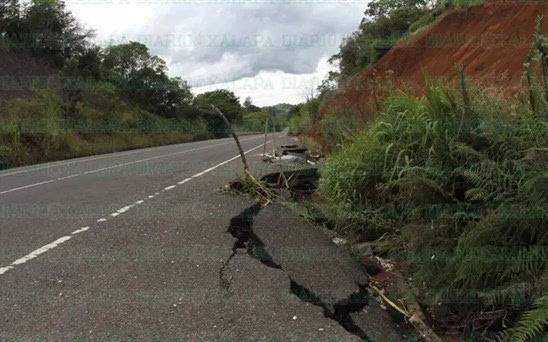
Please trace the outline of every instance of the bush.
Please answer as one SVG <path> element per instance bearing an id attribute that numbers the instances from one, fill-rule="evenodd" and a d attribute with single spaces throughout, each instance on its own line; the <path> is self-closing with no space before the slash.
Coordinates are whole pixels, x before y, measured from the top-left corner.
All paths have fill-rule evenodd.
<path id="1" fill-rule="evenodd" d="M 301 134 L 307 132 L 311 132 L 316 131 L 318 124 L 320 120 L 320 107 L 321 103 L 320 99 L 316 98 L 312 98 L 307 100 L 304 104 L 299 107 L 297 113 L 290 113 L 288 125 L 290 134 Z"/>
<path id="2" fill-rule="evenodd" d="M 245 113 L 243 116 L 243 121 L 241 127 L 244 131 L 251 132 L 262 132 L 265 128 L 265 124 L 266 120 L 269 120 L 269 129 L 272 130 L 273 121 L 269 118 L 269 114 L 265 112 L 252 112 L 250 113 Z"/>
<path id="3" fill-rule="evenodd" d="M 420 290 L 423 303 L 436 306 L 441 303 L 452 315 L 468 323 L 467 328 L 473 330 L 485 320 L 484 311 L 495 312 L 489 322 L 493 329 L 501 329 L 505 319 L 516 318 L 519 312 L 534 307 L 534 303 L 547 294 L 548 192 L 548 124 L 546 117 L 536 115 L 520 103 L 502 103 L 475 92 L 470 95 L 464 83 L 459 92 L 431 84 L 424 99 L 401 93 L 394 94 L 387 99 L 381 112 L 370 127 L 336 152 L 323 166 L 320 190 L 332 203 L 333 212 L 338 213 L 336 228 L 375 239 L 382 233 L 390 232 L 394 246 L 392 253 L 414 271 L 413 280 Z M 522 115 L 515 115 L 517 109 Z"/>
<path id="4" fill-rule="evenodd" d="M 99 84 L 97 88 L 91 87 L 83 88 L 86 95 L 85 99 L 78 104 L 78 111 L 67 115 L 61 99 L 56 93 L 44 90 L 35 91 L 31 96 L 24 99 L 14 99 L 4 104 L 0 113 L 0 169 L 33 163 L 116 151 L 164 144 L 184 142 L 212 137 L 207 130 L 207 124 L 203 119 L 165 118 L 128 105 L 110 93 L 108 84 Z"/>
<path id="5" fill-rule="evenodd" d="M 0 144 L 0 169 L 10 167 L 12 163 L 11 158 L 11 149 L 9 146 Z"/>

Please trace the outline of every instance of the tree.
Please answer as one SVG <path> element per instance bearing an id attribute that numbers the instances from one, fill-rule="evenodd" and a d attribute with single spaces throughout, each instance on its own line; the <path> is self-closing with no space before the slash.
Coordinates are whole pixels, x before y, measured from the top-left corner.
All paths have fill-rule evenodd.
<path id="1" fill-rule="evenodd" d="M 434 9 L 438 1 L 434 0 L 375 0 L 370 2 L 358 30 L 342 41 L 339 52 L 330 58 L 330 62 L 339 66 L 339 73 L 330 74 L 329 81 L 334 81 L 339 87 L 368 65 L 374 63 L 391 49 L 394 44 L 418 23 L 425 23 L 433 17 Z"/>
<path id="2" fill-rule="evenodd" d="M 0 0 L 0 39 L 7 41 L 14 33 L 18 32 L 21 23 L 20 12 L 20 5 L 18 0 Z"/>
<path id="3" fill-rule="evenodd" d="M 269 113 L 260 111 L 256 112 L 245 113 L 243 116 L 243 123 L 242 125 L 243 129 L 249 132 L 260 132 L 264 130 L 266 120 L 270 117 Z M 272 122 L 270 124 L 272 127 Z"/>
<path id="4" fill-rule="evenodd" d="M 217 136 L 222 136 L 226 135 L 224 124 L 220 118 L 211 109 L 211 104 L 218 108 L 219 108 L 231 123 L 240 123 L 242 120 L 242 108 L 240 104 L 239 99 L 233 92 L 223 89 L 212 91 L 197 95 L 194 100 L 194 106 L 199 110 L 200 114 L 207 120 L 209 129 L 211 132 Z"/>
<path id="5" fill-rule="evenodd" d="M 66 11 L 64 2 L 60 0 L 32 0 L 24 9 L 21 23 L 18 32 L 14 33 L 17 37 L 18 42 L 34 51 L 37 55 L 46 56 L 57 66 L 62 67 L 67 60 L 83 52 L 89 44 L 87 40 L 92 33 L 83 31 L 70 12 Z"/>
<path id="6" fill-rule="evenodd" d="M 131 42 L 110 47 L 105 50 L 104 64 L 111 81 L 117 85 L 131 99 L 145 109 L 166 117 L 177 117 L 187 113 L 193 97 L 188 84 L 179 78 L 170 78 L 167 74 L 167 67 L 165 61 L 156 56 L 152 56 L 145 45 L 137 42 Z"/>
<path id="7" fill-rule="evenodd" d="M 112 71 L 122 77 L 128 79 L 137 73 L 145 69 L 149 69 L 150 71 L 158 74 L 166 72 L 167 68 L 166 64 L 161 58 L 151 55 L 147 46 L 138 42 L 129 42 L 129 43 L 112 46 L 106 49 L 105 53 L 104 64 L 107 69 Z"/>
<path id="8" fill-rule="evenodd" d="M 246 98 L 243 104 L 244 112 L 246 113 L 257 112 L 261 110 L 261 109 L 253 104 L 251 97 L 246 97 Z"/>

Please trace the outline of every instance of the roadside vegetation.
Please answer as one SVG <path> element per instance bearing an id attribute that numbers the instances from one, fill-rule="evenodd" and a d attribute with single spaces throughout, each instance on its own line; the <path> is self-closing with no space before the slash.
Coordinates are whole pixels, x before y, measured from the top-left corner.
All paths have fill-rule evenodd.
<path id="1" fill-rule="evenodd" d="M 398 42 L 432 23 L 439 17 L 451 9 L 460 8 L 466 8 L 481 3 L 481 0 L 374 0 L 369 3 L 358 29 L 346 38 L 341 45 L 339 52 L 330 58 L 330 63 L 337 66 L 339 70 L 331 72 L 318 89 L 318 98 L 324 101 L 332 96 L 337 89 L 342 87 L 364 68 L 376 62 L 384 55 Z"/>
<path id="2" fill-rule="evenodd" d="M 379 99 L 379 110 L 369 121 L 361 121 L 356 113 L 328 113 L 322 108 L 332 95 L 360 70 L 377 60 L 393 43 L 434 20 L 448 8 L 472 6 L 480 2 L 437 2 L 377 0 L 371 3 L 367 12 L 371 16 L 360 25 L 360 30 L 341 45 L 341 51 L 332 58 L 340 62 L 340 71 L 331 75 L 318 90 L 318 95 L 288 112 L 290 132 L 312 139 L 328 156 L 321 166 L 320 199 L 310 205 L 310 217 L 355 242 L 372 242 L 384 257 L 396 261 L 399 269 L 410 282 L 420 305 L 425 308 L 435 329 L 440 332 L 457 331 L 466 339 L 479 340 L 540 341 L 548 338 L 548 175 L 548 54 L 548 37 L 544 36 L 540 18 L 530 57 L 524 65 L 523 92 L 515 98 L 505 99 L 467 84 L 464 67 L 456 67 L 455 83 L 428 82 L 424 96 L 387 85 L 386 96 Z M 393 21 L 406 24 L 401 27 L 384 26 Z M 373 29 L 386 28 L 382 33 Z"/>
<path id="3" fill-rule="evenodd" d="M 60 0 L 34 0 L 30 1 L 0 0 L 0 64 L 5 71 L 0 92 L 0 169 L 44 161 L 164 144 L 227 136 L 226 128 L 212 109 L 212 104 L 221 109 L 233 124 L 245 130 L 256 130 L 259 125 L 259 114 L 252 115 L 233 92 L 226 90 L 217 90 L 194 96 L 188 83 L 181 78 L 169 76 L 165 61 L 151 54 L 147 46 L 137 42 L 127 42 L 106 47 L 99 47 L 92 43 L 93 33 L 82 29 Z M 21 65 L 37 66 L 28 72 Z M 262 109 L 254 106 L 253 112 L 262 113 Z M 258 131 L 264 131 L 264 122 Z M 48 75 L 46 81 L 42 74 Z"/>
<path id="4" fill-rule="evenodd" d="M 454 324 L 465 322 L 468 332 L 483 333 L 475 330 L 488 320 L 489 328 L 499 329 L 516 319 L 521 311 L 534 308 L 537 301 L 546 314 L 545 298 L 548 294 L 547 252 L 548 236 L 548 122 L 547 114 L 537 115 L 518 103 L 503 103 L 474 92 L 467 101 L 456 91 L 437 85 L 429 85 L 427 96 L 420 98 L 397 92 L 386 99 L 383 110 L 367 129 L 357 134 L 351 142 L 340 147 L 328 160 L 322 169 L 320 192 L 331 202 L 327 212 L 335 229 L 364 241 L 388 240 L 391 256 L 409 268 L 415 286 L 419 291 L 422 303 L 432 307 L 443 305 L 445 312 L 439 318 L 452 320 Z M 548 320 L 546 315 L 537 322 L 540 333 Z"/>

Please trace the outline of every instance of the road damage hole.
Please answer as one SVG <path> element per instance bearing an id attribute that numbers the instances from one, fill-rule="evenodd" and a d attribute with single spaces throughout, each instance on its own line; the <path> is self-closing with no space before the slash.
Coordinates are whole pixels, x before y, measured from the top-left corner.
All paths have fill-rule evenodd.
<path id="1" fill-rule="evenodd" d="M 256 203 L 231 219 L 227 232 L 231 234 L 236 240 L 233 245 L 232 252 L 228 259 L 224 262 L 219 272 L 220 287 L 226 290 L 230 289 L 232 278 L 227 272 L 230 263 L 237 254 L 239 250 L 245 250 L 249 256 L 260 261 L 265 266 L 283 271 L 282 265 L 276 263 L 273 258 L 268 252 L 264 243 L 253 231 L 253 225 L 254 217 L 257 216 L 262 209 L 261 203 Z M 299 284 L 288 275 L 290 282 L 290 292 L 304 302 L 312 304 L 323 309 L 324 317 L 335 321 L 348 332 L 366 341 L 371 341 L 367 335 L 354 321 L 351 314 L 360 312 L 368 303 L 368 292 L 366 286 L 358 284 L 359 290 L 353 293 L 348 297 L 338 301 L 332 305 L 326 304 L 320 297 L 311 290 Z"/>
<path id="2" fill-rule="evenodd" d="M 320 176 L 318 171 L 315 167 L 306 169 L 290 171 L 285 171 L 279 174 L 278 172 L 266 175 L 261 178 L 261 181 L 265 183 L 271 189 L 287 189 L 293 197 L 300 198 L 308 196 L 314 193 L 317 189 L 319 185 L 319 180 Z"/>
<path id="3" fill-rule="evenodd" d="M 370 340 L 366 333 L 356 324 L 351 316 L 352 313 L 356 313 L 362 310 L 368 303 L 368 292 L 365 286 L 358 285 L 359 287 L 359 291 L 352 293 L 349 297 L 339 301 L 333 305 L 333 308 L 321 300 L 320 296 L 316 294 L 311 290 L 297 283 L 297 282 L 290 278 L 290 291 L 302 301 L 319 307 L 323 309 L 324 317 L 335 321 L 348 332 L 366 341 L 370 341 Z"/>
<path id="4" fill-rule="evenodd" d="M 262 207 L 261 203 L 258 203 L 246 209 L 236 217 L 232 218 L 227 232 L 237 239 L 234 243 L 232 250 L 232 253 L 224 263 L 219 273 L 220 285 L 222 289 L 229 289 L 232 279 L 226 272 L 230 264 L 231 260 L 235 257 L 239 250 L 246 250 L 247 254 L 251 257 L 258 260 L 265 265 L 271 268 L 281 269 L 281 266 L 277 264 L 266 250 L 265 246 L 261 239 L 253 232 L 253 218 L 261 211 Z"/>

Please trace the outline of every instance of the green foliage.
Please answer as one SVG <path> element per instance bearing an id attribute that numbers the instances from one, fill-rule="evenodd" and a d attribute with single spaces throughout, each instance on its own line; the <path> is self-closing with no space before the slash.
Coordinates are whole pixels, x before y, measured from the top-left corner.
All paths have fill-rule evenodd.
<path id="1" fill-rule="evenodd" d="M 169 78 L 167 74 L 167 67 L 164 61 L 159 57 L 150 55 L 148 48 L 143 44 L 135 42 L 113 46 L 106 49 L 104 60 L 104 67 L 108 72 L 110 82 L 117 85 L 126 96 L 146 110 L 167 117 L 174 117 L 181 116 L 190 105 L 192 100 L 192 95 L 189 85 L 184 81 L 178 78 Z"/>
<path id="2" fill-rule="evenodd" d="M 481 4 L 484 0 L 445 0 L 441 1 L 441 3 L 444 7 L 449 8 L 455 7 L 456 8 L 467 8 Z"/>
<path id="3" fill-rule="evenodd" d="M 376 62 L 398 42 L 419 29 L 432 23 L 442 14 L 450 8 L 466 8 L 480 4 L 483 0 L 375 0 L 369 2 L 363 18 L 358 29 L 349 36 L 343 40 L 338 53 L 330 57 L 330 62 L 339 68 L 338 72 L 330 72 L 327 78 L 318 88 L 320 98 L 327 99 L 335 93 L 336 89 L 341 87 L 367 66 Z"/>
<path id="4" fill-rule="evenodd" d="M 243 115 L 243 121 L 241 127 L 244 130 L 250 132 L 260 132 L 264 131 L 265 127 L 265 123 L 269 118 L 269 114 L 265 112 L 250 112 L 252 113 L 247 113 Z M 272 120 L 270 120 L 268 125 L 272 126 Z M 273 127 L 268 128 L 271 130 Z"/>
<path id="5" fill-rule="evenodd" d="M 306 131 L 311 130 L 318 125 L 320 116 L 320 109 L 321 103 L 320 99 L 316 98 L 309 99 L 303 104 L 297 107 L 293 110 L 289 112 L 289 117 L 288 121 L 289 129 L 290 134 L 300 134 Z"/>
<path id="6" fill-rule="evenodd" d="M 538 17 L 532 46 L 525 65 L 525 79 L 527 80 L 529 100 L 531 109 L 536 115 L 548 117 L 548 36 L 544 34 L 543 25 L 543 17 Z M 536 79 L 536 74 L 542 75 L 541 81 Z"/>
<path id="7" fill-rule="evenodd" d="M 510 341 L 521 342 L 531 341 L 533 339 L 538 336 L 544 340 L 548 337 L 547 328 L 548 330 L 548 293 L 545 293 L 542 297 L 538 298 L 535 304 L 535 308 L 526 312 L 522 315 L 517 323 L 513 328 L 509 330 L 506 336 Z"/>
<path id="8" fill-rule="evenodd" d="M 45 90 L 37 91 L 30 97 L 8 101 L 0 112 L 0 169 L 49 160 L 63 159 L 73 157 L 162 144 L 183 142 L 210 137 L 206 125 L 201 119 L 165 118 L 126 104 L 119 98 L 103 95 L 110 94 L 111 86 L 106 83 L 96 88 L 84 88 L 84 99 L 79 104 L 77 119 L 65 116 L 62 98 L 54 93 Z"/>
<path id="9" fill-rule="evenodd" d="M 392 254 L 414 270 L 413 280 L 425 304 L 437 306 L 441 303 L 453 314 L 472 326 L 484 310 L 505 312 L 492 327 L 502 324 L 502 316 L 512 320 L 520 312 L 529 308 L 545 294 L 546 286 L 548 230 L 548 121 L 530 112 L 520 104 L 499 102 L 476 91 L 471 91 L 462 78 L 459 90 L 454 90 L 430 84 L 425 97 L 419 98 L 402 93 L 395 93 L 388 97 L 382 111 L 367 129 L 336 151 L 323 167 L 320 190 L 330 201 L 335 218 L 335 228 L 370 240 L 388 232 L 393 245 Z M 537 319 L 544 311 L 542 301 L 528 314 L 531 334 L 541 330 L 546 319 Z M 517 107 L 521 112 L 520 117 L 513 114 Z"/>
<path id="10" fill-rule="evenodd" d="M 208 123 L 209 131 L 219 137 L 226 136 L 226 128 L 224 123 L 220 117 L 211 108 L 212 105 L 218 108 L 232 124 L 238 124 L 242 122 L 242 118 L 243 110 L 238 98 L 232 91 L 221 89 L 197 95 L 194 100 L 193 104 L 205 119 Z"/>
<path id="11" fill-rule="evenodd" d="M 22 4 L 16 0 L 0 0 L 0 7 L 0 38 L 4 46 L 12 48 L 21 48 L 30 50 L 40 57 L 44 57 L 60 68 L 64 66 L 66 61 L 77 56 L 86 50 L 90 33 L 82 30 L 70 12 L 66 11 L 64 1 L 58 0 L 33 0 Z"/>
<path id="12" fill-rule="evenodd" d="M 441 12 L 437 1 L 433 2 L 424 0 L 376 0 L 370 2 L 358 30 L 344 40 L 338 53 L 331 57 L 330 62 L 339 66 L 339 72 L 330 73 L 327 83 L 323 84 L 319 90 L 323 94 L 331 92 L 334 86 L 332 82 L 340 86 L 350 79 L 365 67 L 374 63 L 394 46 L 396 42 L 409 33 L 434 21 Z"/>
<path id="13" fill-rule="evenodd" d="M 244 101 L 243 105 L 243 109 L 245 113 L 258 112 L 262 111 L 260 110 L 262 109 L 258 107 L 253 104 L 251 97 L 247 97 Z"/>
<path id="14" fill-rule="evenodd" d="M 233 122 L 241 123 L 242 109 L 237 98 L 233 93 L 222 90 L 204 94 L 195 99 L 187 82 L 179 78 L 169 78 L 165 61 L 151 54 L 147 46 L 134 42 L 102 48 L 90 42 L 91 33 L 81 29 L 71 14 L 67 11 L 63 0 L 0 0 L 0 45 L 3 49 L 22 51 L 22 55 L 29 56 L 33 53 L 38 64 L 46 64 L 47 69 L 53 69 L 60 78 L 60 87 L 46 90 L 27 89 L 30 94 L 23 99 L 11 99 L 0 112 L 0 168 L 20 165 L 35 162 L 165 143 L 172 143 L 224 135 L 224 126 L 218 117 L 210 113 L 210 105 L 217 105 Z"/>

